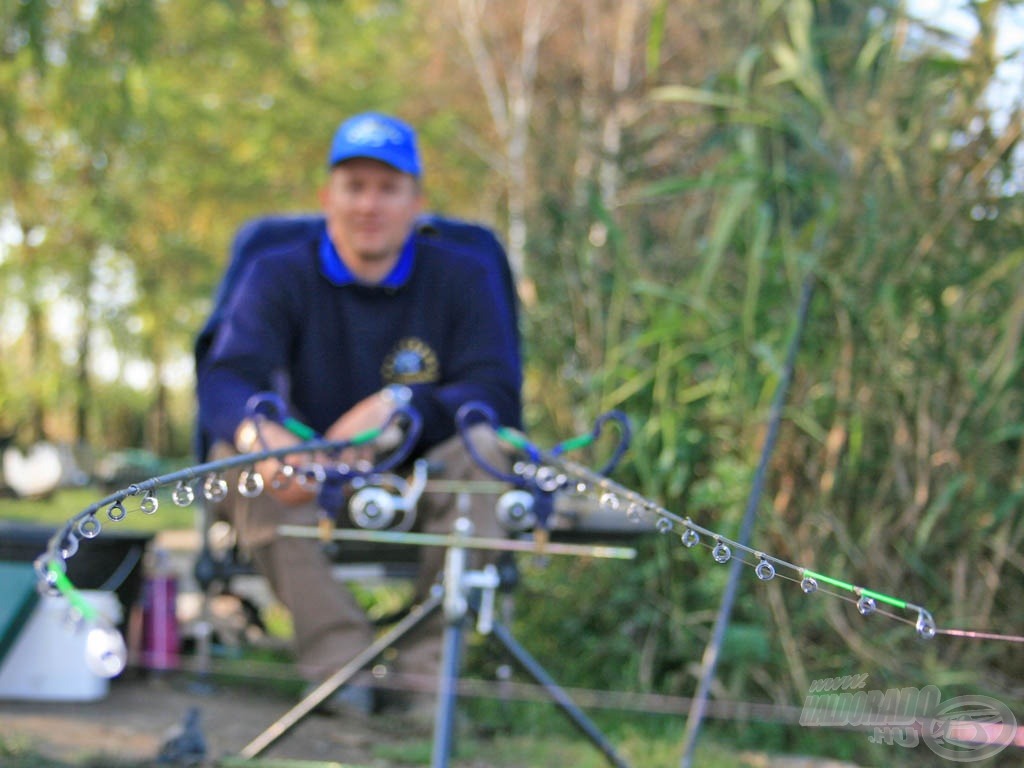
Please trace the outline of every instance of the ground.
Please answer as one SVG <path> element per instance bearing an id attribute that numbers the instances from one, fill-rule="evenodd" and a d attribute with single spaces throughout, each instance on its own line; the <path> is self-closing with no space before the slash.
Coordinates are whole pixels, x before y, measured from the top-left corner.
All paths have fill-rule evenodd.
<path id="1" fill-rule="evenodd" d="M 108 694 L 100 700 L 78 703 L 0 701 L 0 720 L 3 724 L 3 739 L 11 746 L 29 746 L 44 757 L 71 763 L 100 753 L 125 762 L 155 760 L 166 742 L 184 724 L 189 708 L 198 707 L 201 729 L 211 761 L 236 754 L 290 709 L 295 700 L 261 690 L 256 691 L 233 685 L 196 686 L 193 680 L 181 677 L 161 678 L 142 673 L 123 677 L 112 682 Z M 371 747 L 383 740 L 399 740 L 395 722 L 385 717 L 359 719 L 310 714 L 260 754 L 265 758 L 325 761 L 359 765 L 376 765 Z"/>
<path id="2" fill-rule="evenodd" d="M 182 766 L 187 762 L 160 762 L 158 758 L 166 745 L 180 731 L 191 708 L 197 708 L 207 751 L 202 767 L 235 768 L 246 765 L 239 753 L 287 712 L 296 701 L 292 698 L 235 684 L 197 686 L 194 676 L 159 677 L 149 673 L 131 673 L 113 681 L 106 696 L 88 703 L 0 701 L 0 766 L 6 766 L 4 749 L 27 750 L 53 762 L 45 765 L 140 768 Z M 310 715 L 285 732 L 250 763 L 261 768 L 404 768 L 431 764 L 430 724 L 413 729 L 401 716 L 349 717 Z M 542 759 L 515 756 L 528 748 L 522 743 L 477 738 L 473 748 L 452 754 L 451 768 L 509 768 L 513 766 L 580 765 L 585 754 L 587 766 L 608 764 L 590 744 L 570 752 L 548 751 Z M 847 762 L 735 751 L 697 764 L 745 768 L 857 768 Z M 38 768 L 37 763 L 18 761 L 18 768 Z M 666 764 L 677 765 L 676 757 Z"/>

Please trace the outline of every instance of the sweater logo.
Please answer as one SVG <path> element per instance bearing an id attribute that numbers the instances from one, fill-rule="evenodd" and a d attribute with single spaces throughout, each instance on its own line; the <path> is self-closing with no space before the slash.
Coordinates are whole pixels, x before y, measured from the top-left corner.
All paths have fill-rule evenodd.
<path id="1" fill-rule="evenodd" d="M 408 337 L 399 341 L 385 359 L 382 365 L 382 380 L 386 382 L 404 384 L 427 383 L 437 382 L 441 376 L 437 354 L 427 343 L 417 337 Z"/>

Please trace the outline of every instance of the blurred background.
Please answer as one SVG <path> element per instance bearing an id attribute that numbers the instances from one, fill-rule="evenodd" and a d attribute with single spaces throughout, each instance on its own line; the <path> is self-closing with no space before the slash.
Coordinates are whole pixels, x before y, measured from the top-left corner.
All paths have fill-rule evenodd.
<path id="1" fill-rule="evenodd" d="M 430 209 L 494 226 L 506 245 L 522 299 L 528 433 L 542 446 L 588 430 L 598 413 L 621 408 L 634 422 L 634 440 L 615 479 L 702 525 L 735 537 L 752 484 L 803 289 L 814 289 L 752 542 L 777 557 L 926 606 L 941 626 L 1024 635 L 1017 597 L 1024 586 L 1024 379 L 1024 227 L 1018 23 L 1024 15 L 1019 2 L 923 3 L 804 0 L 708 3 L 691 0 L 348 0 L 85 0 L 62 2 L 0 2 L 0 446 L 3 450 L 0 517 L 70 518 L 77 502 L 192 460 L 193 342 L 209 311 L 235 229 L 255 215 L 315 210 L 330 136 L 343 117 L 368 108 L 396 113 L 420 128 Z M 554 562 L 530 578 L 515 617 L 533 653 L 556 666 L 562 684 L 690 697 L 728 572 L 671 537 L 643 538 L 636 563 Z M 923 643 L 907 625 L 861 617 L 850 605 L 745 574 L 719 665 L 716 696 L 799 706 L 813 679 L 870 672 L 872 688 L 937 685 L 945 695 L 990 694 L 1022 713 L 1024 659 L 1013 644 L 942 637 Z M 847 745 L 799 727 L 767 730 L 724 722 L 730 739 L 860 754 L 864 737 Z"/>

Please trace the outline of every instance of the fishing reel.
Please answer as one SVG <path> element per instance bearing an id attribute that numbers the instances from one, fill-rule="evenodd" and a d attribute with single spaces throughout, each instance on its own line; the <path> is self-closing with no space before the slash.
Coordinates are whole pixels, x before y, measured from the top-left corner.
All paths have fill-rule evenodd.
<path id="1" fill-rule="evenodd" d="M 326 460 L 319 459 L 297 467 L 286 467 L 299 483 L 316 491 L 321 514 L 318 524 L 324 543 L 329 542 L 338 515 L 345 509 L 353 525 L 361 529 L 407 531 L 414 525 L 416 505 L 426 485 L 427 466 L 419 461 L 415 462 L 412 481 L 408 481 L 391 471 L 409 456 L 419 437 L 422 424 L 419 414 L 406 403 L 402 403 L 380 428 L 354 437 L 348 443 L 349 447 L 367 445 L 379 440 L 391 445 L 385 455 L 376 457 L 373 462 L 360 460 L 351 465 L 336 459 L 343 455 L 341 451 L 325 452 Z M 282 399 L 274 393 L 261 393 L 251 398 L 247 406 L 250 417 L 258 423 L 259 418 L 273 419 L 297 435 L 306 439 L 320 437 L 307 428 L 289 417 Z"/>
<path id="2" fill-rule="evenodd" d="M 354 478 L 350 485 L 354 491 L 348 502 L 347 509 L 350 520 L 356 527 L 371 530 L 382 530 L 409 531 L 415 523 L 417 505 L 427 484 L 428 462 L 424 459 L 418 459 L 414 464 L 411 480 L 392 474 L 381 474 Z"/>
<path id="3" fill-rule="evenodd" d="M 630 425 L 625 415 L 617 411 L 608 412 L 597 419 L 591 432 L 561 443 L 548 452 L 543 452 L 519 433 L 500 426 L 493 410 L 485 403 L 471 402 L 463 405 L 456 414 L 457 429 L 472 459 L 490 475 L 514 486 L 500 497 L 495 510 L 499 520 L 509 532 L 534 531 L 535 535 L 546 536 L 554 511 L 555 494 L 573 485 L 569 474 L 559 467 L 557 459 L 566 452 L 593 444 L 600 438 L 605 427 L 612 422 L 618 427 L 618 438 L 611 457 L 599 473 L 604 476 L 617 465 L 627 448 L 631 438 Z M 471 436 L 471 427 L 483 423 L 499 437 L 524 453 L 526 458 L 515 462 L 510 472 L 496 466 L 487 460 L 474 444 Z"/>

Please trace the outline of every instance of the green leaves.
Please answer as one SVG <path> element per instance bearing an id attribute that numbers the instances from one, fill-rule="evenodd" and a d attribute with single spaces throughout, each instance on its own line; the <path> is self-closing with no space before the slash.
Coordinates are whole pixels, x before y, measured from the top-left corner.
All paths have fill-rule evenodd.
<path id="1" fill-rule="evenodd" d="M 932 610 L 937 621 L 1021 631 L 1014 614 L 999 608 L 1024 585 L 1009 553 L 1024 533 L 1020 512 L 1022 334 L 1020 199 L 992 158 L 1019 144 L 1013 129 L 995 136 L 978 83 L 992 76 L 985 59 L 960 59 L 901 48 L 902 17 L 855 3 L 762 2 L 756 22 L 734 31 L 741 44 L 716 59 L 716 74 L 698 88 L 693 80 L 662 84 L 650 95 L 688 117 L 680 131 L 691 172 L 659 175 L 634 200 L 672 208 L 679 215 L 662 232 L 676 258 L 670 265 L 634 258 L 643 279 L 624 279 L 612 290 L 631 297 L 628 325 L 600 372 L 606 402 L 627 409 L 639 425 L 624 474 L 667 507 L 719 527 L 734 523 L 748 492 L 801 281 L 810 273 L 824 286 L 813 306 L 755 539 L 779 555 L 881 590 L 901 590 Z M 842 657 L 877 666 L 880 649 L 907 674 L 919 661 L 902 650 L 901 629 L 866 629 L 860 616 L 812 610 L 805 597 L 781 593 L 790 610 L 772 609 L 795 638 L 817 637 L 803 662 L 813 671 Z M 998 649 L 945 649 L 946 663 L 998 666 Z M 686 621 L 687 610 L 666 608 L 669 626 Z M 622 215 L 627 243 L 638 226 Z"/>

